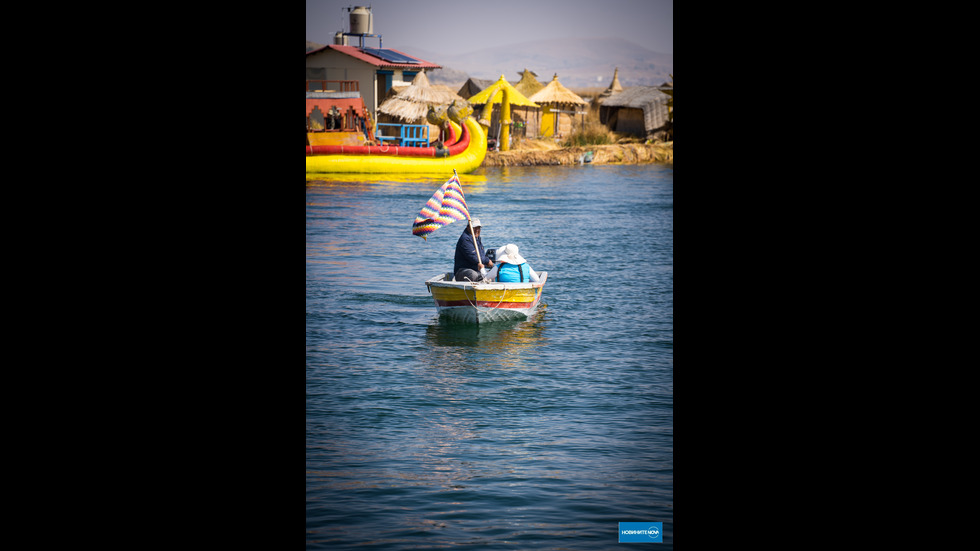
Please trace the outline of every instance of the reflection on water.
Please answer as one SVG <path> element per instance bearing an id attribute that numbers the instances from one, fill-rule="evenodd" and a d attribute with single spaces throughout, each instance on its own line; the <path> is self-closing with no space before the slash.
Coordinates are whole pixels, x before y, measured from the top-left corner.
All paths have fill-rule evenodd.
<path id="1" fill-rule="evenodd" d="M 474 348 L 482 352 L 492 353 L 499 351 L 518 351 L 541 344 L 545 341 L 543 334 L 546 324 L 546 305 L 541 304 L 535 313 L 526 320 L 502 321 L 480 324 L 455 322 L 442 317 L 435 323 L 426 327 L 426 345 L 441 347 L 456 347 L 460 346 Z"/>
<path id="2" fill-rule="evenodd" d="M 547 342 L 546 333 L 548 322 L 546 305 L 542 304 L 529 319 L 521 321 L 503 321 L 484 324 L 456 323 L 440 317 L 438 321 L 426 327 L 425 342 L 426 355 L 433 365 L 449 368 L 460 368 L 486 366 L 501 367 L 512 369 L 528 367 L 522 358 L 526 353 Z"/>
<path id="3" fill-rule="evenodd" d="M 312 175 L 307 174 L 306 183 L 307 188 L 320 186 L 331 187 L 342 186 L 346 184 L 352 184 L 363 189 L 365 184 L 372 184 L 398 186 L 406 184 L 436 184 L 440 185 L 453 176 L 452 170 L 448 170 L 445 176 L 437 174 L 319 174 Z M 466 185 L 485 185 L 488 181 L 488 177 L 484 174 L 459 174 L 460 180 Z"/>

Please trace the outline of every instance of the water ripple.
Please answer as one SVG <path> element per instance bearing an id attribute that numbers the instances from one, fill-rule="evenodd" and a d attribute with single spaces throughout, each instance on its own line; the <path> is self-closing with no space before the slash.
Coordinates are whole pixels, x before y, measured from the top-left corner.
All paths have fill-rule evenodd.
<path id="1" fill-rule="evenodd" d="M 307 325 L 306 404 L 307 549 L 616 549 L 618 521 L 663 521 L 666 549 L 673 548 L 673 380 L 672 167 L 653 166 L 551 167 L 491 169 L 470 187 L 462 176 L 468 206 L 484 223 L 483 239 L 488 248 L 516 242 L 535 270 L 550 272 L 540 311 L 529 321 L 474 326 L 439 320 L 423 280 L 451 268 L 453 247 L 461 229 L 451 224 L 424 241 L 410 235 L 411 220 L 441 180 L 321 182 L 307 184 Z"/>

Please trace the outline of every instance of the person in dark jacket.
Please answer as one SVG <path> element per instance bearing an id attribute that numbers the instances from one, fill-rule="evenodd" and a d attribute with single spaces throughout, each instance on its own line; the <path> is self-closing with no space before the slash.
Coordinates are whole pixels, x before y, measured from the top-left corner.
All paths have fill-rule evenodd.
<path id="1" fill-rule="evenodd" d="M 493 267 L 493 262 L 487 257 L 480 237 L 482 224 L 478 218 L 472 218 L 471 223 L 476 239 L 476 247 L 468 224 L 458 240 L 455 251 L 454 266 L 455 281 L 462 281 L 467 279 L 471 281 L 479 281 L 483 280 L 482 269 Z"/>

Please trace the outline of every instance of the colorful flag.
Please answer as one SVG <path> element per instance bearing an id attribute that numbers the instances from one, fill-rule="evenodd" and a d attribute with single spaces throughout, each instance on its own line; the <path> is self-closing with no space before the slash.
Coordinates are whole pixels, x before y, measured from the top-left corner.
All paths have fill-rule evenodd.
<path id="1" fill-rule="evenodd" d="M 458 220 L 468 220 L 470 216 L 465 201 L 458 176 L 454 174 L 452 178 L 440 187 L 421 210 L 413 225 L 412 234 L 424 238 L 436 230 Z"/>

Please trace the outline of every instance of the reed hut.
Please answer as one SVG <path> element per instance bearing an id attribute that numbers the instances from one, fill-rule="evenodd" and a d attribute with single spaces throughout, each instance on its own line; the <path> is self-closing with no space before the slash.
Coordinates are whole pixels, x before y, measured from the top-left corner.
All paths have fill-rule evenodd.
<path id="1" fill-rule="evenodd" d="M 440 138 L 440 128 L 427 122 L 426 117 L 430 106 L 446 105 L 454 101 L 462 102 L 466 101 L 445 85 L 432 85 L 425 73 L 418 73 L 409 85 L 402 87 L 392 87 L 385 99 L 378 109 L 378 123 L 419 124 L 428 124 L 430 142 Z"/>
<path id="2" fill-rule="evenodd" d="M 498 84 L 508 89 L 511 110 L 511 120 L 522 125 L 526 125 L 526 113 L 523 117 L 521 112 L 514 108 L 521 107 L 537 108 L 539 106 L 530 100 L 519 91 L 501 75 L 500 79 L 494 81 L 486 88 L 468 99 L 469 103 L 473 106 L 476 113 L 482 113 L 492 93 L 496 92 Z M 492 100 L 493 105 L 488 134 L 488 139 L 498 140 L 500 135 L 500 106 L 503 94 L 495 94 Z"/>
<path id="3" fill-rule="evenodd" d="M 668 121 L 668 104 L 669 96 L 661 91 L 658 86 L 638 86 L 628 88 L 605 99 L 600 107 L 600 122 L 613 131 L 648 138 L 657 137 L 656 134 L 663 131 Z"/>
<path id="4" fill-rule="evenodd" d="M 551 136 L 560 137 L 571 133 L 573 125 L 573 116 L 578 113 L 582 113 L 583 124 L 585 111 L 589 103 L 573 92 L 564 87 L 558 80 L 556 73 L 550 83 L 531 96 L 530 100 L 542 106 L 540 130 L 540 137 L 547 137 Z"/>

